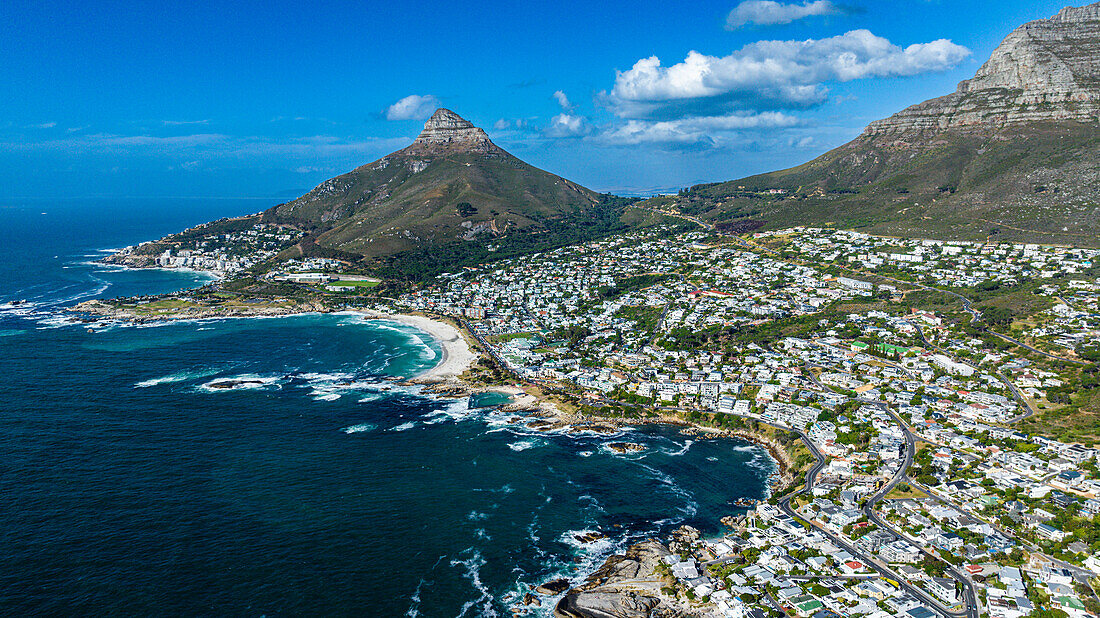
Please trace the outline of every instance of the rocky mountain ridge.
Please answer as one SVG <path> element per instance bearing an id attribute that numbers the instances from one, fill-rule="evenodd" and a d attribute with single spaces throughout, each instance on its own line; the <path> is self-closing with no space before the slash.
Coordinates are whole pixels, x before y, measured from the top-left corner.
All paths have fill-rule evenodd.
<path id="1" fill-rule="evenodd" d="M 899 133 L 937 131 L 954 128 L 995 127 L 1040 121 L 1060 121 L 1097 122 L 1100 113 L 1100 2 L 1082 7 L 1067 7 L 1051 18 L 1032 21 L 1017 28 L 1007 36 L 972 78 L 961 82 L 954 93 L 912 106 L 888 118 L 871 123 L 864 132 L 864 136 L 890 135 Z"/>

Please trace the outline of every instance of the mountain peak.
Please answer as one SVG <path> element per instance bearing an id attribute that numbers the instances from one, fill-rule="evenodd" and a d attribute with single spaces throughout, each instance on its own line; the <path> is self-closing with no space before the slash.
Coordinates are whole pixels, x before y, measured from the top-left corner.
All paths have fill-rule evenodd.
<path id="1" fill-rule="evenodd" d="M 472 123 L 462 118 L 453 111 L 443 108 L 438 108 L 425 124 L 424 130 L 457 129 L 462 129 L 475 128 Z"/>
<path id="2" fill-rule="evenodd" d="M 451 110 L 439 107 L 426 122 L 423 130 L 411 146 L 405 149 L 410 154 L 422 155 L 441 154 L 470 151 L 487 153 L 496 149 L 485 132 Z"/>
<path id="3" fill-rule="evenodd" d="M 1081 7 L 1077 7 L 1069 6 L 1062 9 L 1057 15 L 1052 18 L 1052 21 L 1067 22 L 1077 22 L 1100 21 L 1100 1 L 1092 4 Z"/>

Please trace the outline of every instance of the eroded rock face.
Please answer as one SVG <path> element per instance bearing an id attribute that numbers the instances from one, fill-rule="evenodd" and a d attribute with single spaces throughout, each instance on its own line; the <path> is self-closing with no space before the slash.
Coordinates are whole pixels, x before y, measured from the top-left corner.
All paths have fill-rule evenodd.
<path id="1" fill-rule="evenodd" d="M 450 110 L 439 108 L 425 124 L 424 128 L 412 145 L 405 149 L 411 154 L 422 152 L 431 154 L 450 151 L 462 151 L 489 152 L 496 148 L 484 131 Z"/>
<path id="2" fill-rule="evenodd" d="M 973 78 L 960 83 L 955 93 L 920 103 L 868 126 L 863 135 L 888 135 L 914 131 L 924 132 L 963 127 L 996 127 L 1043 120 L 1076 120 L 1082 122 L 1096 122 L 1100 117 L 1100 2 L 1081 7 L 1067 7 L 1052 18 L 1033 21 L 1019 27 L 1007 36 Z"/>
<path id="3" fill-rule="evenodd" d="M 624 555 L 612 556 L 580 586 L 568 592 L 555 608 L 555 615 L 564 618 L 648 618 L 660 604 L 660 588 L 670 584 L 671 580 L 656 572 L 661 558 L 669 554 L 669 550 L 656 541 L 646 541 L 630 547 Z"/>

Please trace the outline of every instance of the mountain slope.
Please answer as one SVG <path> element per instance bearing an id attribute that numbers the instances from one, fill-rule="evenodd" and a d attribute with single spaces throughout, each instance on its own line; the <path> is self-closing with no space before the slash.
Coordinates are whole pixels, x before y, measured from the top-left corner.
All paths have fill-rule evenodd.
<path id="1" fill-rule="evenodd" d="M 485 132 L 448 110 L 440 109 L 428 120 L 422 133 L 410 146 L 343 175 L 330 179 L 296 200 L 274 207 L 263 214 L 266 222 L 293 224 L 309 231 L 316 245 L 346 253 L 374 257 L 448 244 L 490 239 L 516 231 L 538 232 L 547 230 L 548 222 L 572 216 L 582 216 L 607 206 L 607 197 L 523 162 L 491 142 Z"/>
<path id="2" fill-rule="evenodd" d="M 696 186 L 678 198 L 663 198 L 683 210 L 738 229 L 829 224 L 897 235 L 976 238 L 980 237 L 1100 245 L 1100 2 L 1081 8 L 1066 8 L 1053 18 L 1026 23 L 1008 35 L 972 79 L 961 82 L 955 93 L 920 103 L 868 126 L 860 137 L 799 167 L 724 183 Z"/>

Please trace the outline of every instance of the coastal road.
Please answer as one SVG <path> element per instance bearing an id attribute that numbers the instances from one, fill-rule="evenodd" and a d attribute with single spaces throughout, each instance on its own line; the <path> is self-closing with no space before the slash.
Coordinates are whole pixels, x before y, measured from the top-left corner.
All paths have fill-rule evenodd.
<path id="1" fill-rule="evenodd" d="M 665 216 L 682 219 L 696 224 L 712 232 L 715 228 L 714 226 L 703 221 L 697 217 L 683 214 L 676 211 L 669 211 L 652 208 L 647 208 L 636 205 L 632 205 L 627 208 L 635 208 L 640 210 L 644 210 Z"/>
<path id="2" fill-rule="evenodd" d="M 833 543 L 859 559 L 864 564 L 875 571 L 881 576 L 897 582 L 901 588 L 914 597 L 925 603 L 946 618 L 979 618 L 976 606 L 972 612 L 969 607 L 965 612 L 955 612 L 945 606 L 930 594 L 912 584 L 877 561 L 870 558 L 863 552 L 844 539 L 818 525 L 814 525 L 815 529 L 826 537 Z M 824 466 L 825 460 L 815 448 L 810 451 L 820 458 L 813 468 L 807 473 L 806 484 L 804 488 L 785 496 L 779 500 L 779 507 L 791 518 L 806 519 L 795 512 L 790 503 L 794 497 L 803 493 L 811 492 L 817 475 Z M 804 443 L 813 444 L 808 439 L 804 438 Z"/>
<path id="3" fill-rule="evenodd" d="M 931 607 L 946 618 L 979 618 L 979 611 L 974 587 L 962 575 L 955 580 L 963 582 L 965 606 L 964 611 L 956 612 L 945 606 L 937 599 L 922 589 L 913 585 L 884 565 L 866 554 L 838 535 L 811 521 L 812 526 L 832 542 L 852 555 L 860 558 L 863 563 L 874 570 L 882 576 L 897 582 L 902 589 Z M 815 463 L 807 472 L 804 485 L 801 489 L 787 494 L 778 500 L 778 507 L 791 518 L 805 520 L 791 506 L 792 499 L 800 494 L 812 493 L 817 476 L 826 464 L 826 459 L 804 432 L 786 428 L 798 434 L 815 459 Z M 915 454 L 915 437 L 901 424 L 906 433 L 907 449 L 904 463 L 889 483 L 868 502 L 871 506 L 885 495 L 904 478 Z M 871 507 L 865 506 L 865 514 L 869 514 L 869 519 L 873 521 L 878 520 Z M 900 419 L 894 416 L 895 420 L 900 423 Z M 872 402 L 885 406 L 881 402 Z"/>
<path id="4" fill-rule="evenodd" d="M 1040 547 L 1030 541 L 1019 537 L 1011 531 L 984 517 L 963 505 L 935 491 L 931 488 L 909 480 L 911 484 L 928 494 L 932 499 L 948 505 L 959 511 L 981 522 L 989 525 L 995 530 L 1006 537 L 1017 541 L 1033 554 L 1037 555 L 1059 567 L 1068 570 L 1080 581 L 1087 583 L 1089 579 L 1096 577 L 1096 573 L 1045 554 Z"/>
<path id="5" fill-rule="evenodd" d="M 635 350 L 635 353 L 639 352 L 646 347 L 651 346 L 656 337 L 658 332 L 663 328 L 666 317 L 671 310 L 675 301 L 671 301 L 666 303 L 661 314 L 658 319 L 654 329 L 644 343 Z M 690 284 L 692 288 L 691 292 L 697 292 L 700 288 L 695 283 L 688 281 L 684 275 L 680 274 L 681 283 L 686 283 Z"/>
<path id="6" fill-rule="evenodd" d="M 1023 342 L 1009 336 L 997 332 L 990 329 L 982 329 L 1004 340 L 1043 356 L 1051 359 L 1063 362 L 1080 365 L 1087 365 L 1088 363 L 1084 361 L 1066 358 L 1048 353 L 1033 347 Z"/>
<path id="7" fill-rule="evenodd" d="M 914 460 L 916 449 L 916 438 L 902 419 L 883 403 L 880 408 L 890 415 L 902 431 L 905 438 L 906 452 L 903 463 L 893 477 L 864 503 L 862 510 L 870 522 L 900 538 L 907 538 L 902 532 L 887 522 L 875 512 L 874 507 L 900 483 L 908 478 L 907 473 Z M 966 618 L 979 618 L 980 607 L 975 587 L 969 577 L 953 565 L 948 564 L 945 572 L 961 586 Z M 941 558 L 922 548 L 925 553 L 939 560 Z"/>

